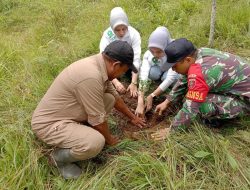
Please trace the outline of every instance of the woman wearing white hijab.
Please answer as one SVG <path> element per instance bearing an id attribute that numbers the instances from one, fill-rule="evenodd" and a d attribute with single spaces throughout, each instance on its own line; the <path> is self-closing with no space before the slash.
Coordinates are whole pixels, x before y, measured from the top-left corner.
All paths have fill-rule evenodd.
<path id="1" fill-rule="evenodd" d="M 134 59 L 133 63 L 139 72 L 139 70 L 141 63 L 140 57 L 141 55 L 141 38 L 139 33 L 136 29 L 129 25 L 128 18 L 126 14 L 122 8 L 120 7 L 116 7 L 111 10 L 110 17 L 110 27 L 105 30 L 101 39 L 99 48 L 101 53 L 104 50 L 107 45 L 116 40 L 119 40 L 126 41 L 132 46 L 134 53 Z M 138 74 L 132 72 L 132 76 L 131 83 L 127 89 L 127 91 L 130 91 L 130 95 L 133 97 L 137 97 L 137 86 Z M 112 81 L 116 89 L 119 93 L 125 93 L 126 91 L 125 87 L 123 85 L 117 78 Z"/>
<path id="2" fill-rule="evenodd" d="M 153 98 L 160 95 L 163 92 L 171 85 L 175 83 L 179 77 L 179 74 L 172 70 L 171 65 L 167 63 L 167 56 L 164 51 L 168 44 L 173 41 L 167 28 L 160 26 L 155 29 L 151 34 L 149 38 L 148 45 L 149 50 L 146 51 L 143 57 L 143 61 L 142 65 L 140 69 L 139 83 L 138 104 L 135 112 L 137 116 L 144 117 L 144 112 L 152 109 Z M 146 106 L 144 103 L 144 95 L 149 89 L 152 80 L 156 81 L 161 79 L 162 83 L 146 98 Z"/>

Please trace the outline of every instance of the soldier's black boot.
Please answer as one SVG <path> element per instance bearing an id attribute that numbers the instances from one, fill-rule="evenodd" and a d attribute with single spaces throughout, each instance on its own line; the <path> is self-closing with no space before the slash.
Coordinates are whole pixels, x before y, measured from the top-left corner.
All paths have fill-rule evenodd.
<path id="1" fill-rule="evenodd" d="M 203 120 L 203 124 L 209 127 L 215 128 L 219 128 L 221 126 L 221 122 L 219 120 L 215 119 L 203 119 L 202 122 Z"/>

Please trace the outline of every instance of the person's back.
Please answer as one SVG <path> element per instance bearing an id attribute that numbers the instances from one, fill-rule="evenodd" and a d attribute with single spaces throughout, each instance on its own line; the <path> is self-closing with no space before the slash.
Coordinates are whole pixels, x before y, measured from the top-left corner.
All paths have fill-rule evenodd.
<path id="1" fill-rule="evenodd" d="M 209 87 L 209 93 L 228 94 L 235 95 L 239 97 L 244 97 L 250 104 L 250 67 L 246 60 L 243 59 L 238 56 L 225 52 L 219 51 L 214 49 L 206 48 L 200 48 L 198 51 L 197 58 L 195 63 L 201 63 L 202 71 L 204 78 L 206 82 Z"/>
<path id="2" fill-rule="evenodd" d="M 91 86 L 99 85 L 95 88 L 101 88 L 104 93 L 105 89 L 105 84 L 107 77 L 105 74 L 105 68 L 99 63 L 102 63 L 101 58 L 102 54 L 98 54 L 78 61 L 73 63 L 63 70 L 54 81 L 42 99 L 34 112 L 32 119 L 32 126 L 34 130 L 38 130 L 58 121 L 65 121 L 69 120 L 73 121 L 78 122 L 88 121 L 89 118 L 88 107 L 96 98 L 89 95 L 87 90 L 94 87 Z M 114 89 L 114 94 L 116 93 Z M 99 105 L 94 105 L 97 107 Z"/>

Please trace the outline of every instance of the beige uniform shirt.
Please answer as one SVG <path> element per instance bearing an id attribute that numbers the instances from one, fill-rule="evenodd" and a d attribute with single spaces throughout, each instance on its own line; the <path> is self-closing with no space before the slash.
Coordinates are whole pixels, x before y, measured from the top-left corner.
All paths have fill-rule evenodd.
<path id="1" fill-rule="evenodd" d="M 104 93 L 111 93 L 116 97 L 118 95 L 112 84 L 108 79 L 106 67 L 101 54 L 98 54 L 78 61 L 70 65 L 62 71 L 54 81 L 42 99 L 34 112 L 32 119 L 32 129 L 40 129 L 59 121 L 66 120 L 72 120 L 76 122 L 82 122 L 86 121 L 93 126 L 97 125 L 105 121 L 106 114 L 103 101 Z"/>

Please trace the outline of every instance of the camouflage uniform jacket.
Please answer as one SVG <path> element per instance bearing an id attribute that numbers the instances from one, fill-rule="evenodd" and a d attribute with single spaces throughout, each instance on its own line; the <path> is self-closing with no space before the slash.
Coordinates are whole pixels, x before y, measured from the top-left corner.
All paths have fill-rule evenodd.
<path id="1" fill-rule="evenodd" d="M 203 102 L 206 102 L 207 95 L 208 93 L 217 94 L 222 94 L 227 96 L 236 97 L 241 100 L 244 101 L 247 106 L 250 107 L 250 66 L 247 61 L 237 56 L 233 55 L 229 53 L 218 51 L 213 49 L 205 48 L 199 48 L 198 51 L 195 63 L 190 66 L 189 70 L 187 75 L 182 77 L 176 84 L 170 93 L 166 98 L 170 101 L 177 101 L 184 98 L 186 95 L 186 102 L 187 106 L 182 108 L 177 115 L 172 123 L 173 128 L 180 126 L 184 126 L 190 124 L 191 120 L 194 119 L 199 112 L 199 108 Z"/>

